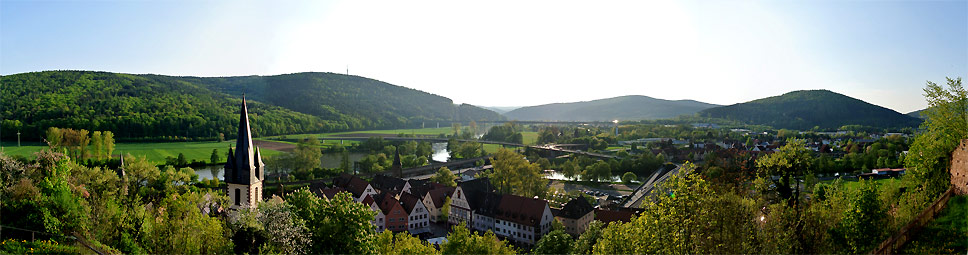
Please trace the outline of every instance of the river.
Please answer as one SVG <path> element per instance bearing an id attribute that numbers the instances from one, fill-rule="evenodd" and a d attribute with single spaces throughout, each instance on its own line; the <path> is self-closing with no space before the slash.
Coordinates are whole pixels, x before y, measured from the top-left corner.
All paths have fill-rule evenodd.
<path id="1" fill-rule="evenodd" d="M 216 166 L 208 166 L 195 170 L 199 180 L 208 179 L 212 179 L 212 176 L 217 174 L 219 180 L 224 180 L 224 166 L 220 165 Z M 449 157 L 449 152 L 447 149 L 447 143 L 435 143 L 431 145 L 433 150 L 432 160 L 440 162 L 446 162 Z M 337 153 L 324 153 L 322 157 L 321 164 L 321 168 L 338 168 L 341 161 L 341 154 Z M 353 153 L 349 153 L 349 158 L 351 162 L 357 162 L 368 154 L 355 152 Z"/>

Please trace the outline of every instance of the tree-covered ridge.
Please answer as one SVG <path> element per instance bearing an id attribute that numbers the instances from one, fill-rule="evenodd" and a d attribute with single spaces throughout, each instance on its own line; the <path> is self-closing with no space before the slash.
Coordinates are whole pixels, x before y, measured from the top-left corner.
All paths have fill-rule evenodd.
<path id="1" fill-rule="evenodd" d="M 636 120 L 670 118 L 686 114 L 691 115 L 701 110 L 719 106 L 691 100 L 666 100 L 653 98 L 645 96 L 622 96 L 618 97 L 589 101 L 566 103 L 557 103 L 518 108 L 503 114 L 510 119 L 523 120 L 570 121 L 609 121 L 617 119 L 622 120 Z"/>
<path id="2" fill-rule="evenodd" d="M 228 137 L 235 137 L 240 99 L 212 91 L 196 84 L 162 76 L 144 76 L 103 72 L 77 71 L 48 71 L 2 76 L 3 92 L 0 96 L 3 102 L 3 136 L 10 139 L 18 130 L 26 140 L 39 140 L 48 127 L 64 127 L 82 129 L 113 131 L 119 138 L 137 138 L 177 140 L 182 137 L 197 138 L 216 138 L 221 133 Z M 254 131 L 259 135 L 266 135 L 333 130 L 340 128 L 335 122 L 250 100 L 249 111 Z"/>
<path id="3" fill-rule="evenodd" d="M 824 129 L 836 129 L 846 125 L 859 125 L 886 128 L 915 127 L 922 121 L 895 111 L 827 90 L 806 90 L 789 92 L 785 94 L 732 105 L 708 109 L 698 112 L 700 116 L 726 119 L 744 122 L 751 124 L 765 125 L 781 128 L 807 130 L 817 127 Z"/>
<path id="4" fill-rule="evenodd" d="M 111 130 L 121 139 L 143 139 L 178 140 L 188 138 L 216 138 L 220 133 L 229 138 L 234 137 L 241 96 L 244 92 L 249 102 L 249 111 L 255 136 L 361 129 L 409 127 L 419 126 L 423 121 L 452 120 L 499 120 L 504 118 L 491 111 L 468 105 L 455 105 L 447 98 L 362 77 L 325 73 L 304 73 L 270 76 L 218 77 L 211 78 L 152 75 L 139 75 L 86 71 L 46 71 L 3 76 L 0 81 L 3 85 L 2 129 L 4 138 L 13 138 L 18 130 L 26 140 L 38 140 L 49 126 L 93 130 Z"/>

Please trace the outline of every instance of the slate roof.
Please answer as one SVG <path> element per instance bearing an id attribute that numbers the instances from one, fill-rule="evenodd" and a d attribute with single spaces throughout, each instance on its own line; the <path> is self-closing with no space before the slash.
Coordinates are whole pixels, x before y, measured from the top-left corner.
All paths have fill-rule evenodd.
<path id="1" fill-rule="evenodd" d="M 334 178 L 333 183 L 335 187 L 339 187 L 351 193 L 356 197 L 360 196 L 366 189 L 369 184 L 368 182 L 358 177 L 344 173 L 339 176 Z"/>
<path id="2" fill-rule="evenodd" d="M 510 195 L 506 194 L 501 197 L 496 218 L 513 222 L 524 225 L 535 227 L 540 227 L 541 218 L 543 215 L 544 210 L 547 206 L 547 202 L 543 200 L 539 199 L 523 197 L 515 195 Z"/>
<path id="3" fill-rule="evenodd" d="M 480 178 L 472 180 L 463 182 L 458 184 L 463 191 L 467 201 L 471 207 L 471 209 L 479 208 L 483 199 L 484 194 L 491 192 L 495 189 L 493 187 L 487 178 Z"/>
<path id="4" fill-rule="evenodd" d="M 224 178 L 226 183 L 241 184 L 253 184 L 264 180 L 264 164 L 261 158 L 259 149 L 253 145 L 249 121 L 247 114 L 247 106 L 243 94 L 237 140 L 234 152 L 232 148 L 229 149 L 229 157 L 226 162 L 225 167 Z"/>
<path id="5" fill-rule="evenodd" d="M 578 197 L 573 199 L 564 205 L 561 210 L 558 216 L 571 219 L 578 219 L 582 217 L 595 210 L 587 201 L 584 197 Z"/>
<path id="6" fill-rule="evenodd" d="M 436 208 L 441 208 L 445 202 L 447 197 L 451 196 L 456 188 L 450 187 L 445 187 L 443 188 L 439 188 L 428 191 L 432 200 L 433 204 Z"/>
<path id="7" fill-rule="evenodd" d="M 399 200 L 404 208 L 405 211 L 409 214 L 413 213 L 414 208 L 416 208 L 418 203 L 421 203 L 421 199 L 415 195 L 408 193 L 402 193 L 404 194 L 400 194 L 400 198 Z"/>
<path id="8" fill-rule="evenodd" d="M 633 216 L 637 215 L 636 211 L 628 209 L 609 210 L 595 209 L 595 219 L 602 222 L 606 224 L 617 221 L 624 222 L 629 222 Z"/>
<path id="9" fill-rule="evenodd" d="M 479 214 L 490 217 L 495 218 L 500 212 L 499 208 L 502 200 L 503 196 L 499 194 L 491 192 L 486 192 L 483 196 L 479 205 L 475 210 L 475 214 Z"/>
<path id="10" fill-rule="evenodd" d="M 380 174 L 382 175 L 375 175 L 372 180 L 371 184 L 372 184 L 374 188 L 384 191 L 398 191 L 402 190 L 407 181 L 399 178 Z"/>

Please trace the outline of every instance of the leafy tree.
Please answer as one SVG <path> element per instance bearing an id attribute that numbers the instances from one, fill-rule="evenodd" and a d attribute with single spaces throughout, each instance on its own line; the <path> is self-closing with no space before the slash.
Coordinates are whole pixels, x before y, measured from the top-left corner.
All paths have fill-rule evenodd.
<path id="1" fill-rule="evenodd" d="M 447 236 L 447 241 L 441 245 L 441 254 L 515 254 L 514 249 L 508 246 L 506 242 L 498 239 L 493 232 L 489 231 L 481 235 L 471 232 L 463 221 L 459 225 L 453 226 L 451 231 Z"/>
<path id="2" fill-rule="evenodd" d="M 960 140 L 968 138 L 968 92 L 962 85 L 961 78 L 953 79 L 947 78 L 947 88 L 929 81 L 925 90 L 925 96 L 930 106 L 923 114 L 928 117 L 921 127 L 922 131 L 914 140 L 904 162 L 909 174 L 919 182 L 924 184 L 923 188 L 927 196 L 934 197 L 946 190 L 950 182 L 950 176 L 946 170 L 950 164 L 951 151 L 958 146 Z"/>
<path id="3" fill-rule="evenodd" d="M 873 249 L 876 245 L 880 243 L 885 235 L 883 228 L 886 222 L 886 211 L 883 207 L 878 197 L 878 190 L 876 184 L 870 181 L 865 181 L 861 180 L 861 186 L 856 192 L 857 194 L 850 199 L 839 226 L 834 231 L 838 236 L 837 240 L 844 242 L 849 249 L 849 252 L 857 254 L 867 252 Z"/>
<path id="4" fill-rule="evenodd" d="M 419 143 L 418 143 L 416 148 L 415 151 L 415 155 L 422 156 L 429 158 L 432 157 L 433 151 L 432 144 L 428 142 L 421 142 Z"/>
<path id="5" fill-rule="evenodd" d="M 603 238 L 603 231 L 604 225 L 602 222 L 595 220 L 590 223 L 586 228 L 585 232 L 580 235 L 577 240 L 573 243 L 570 254 L 592 254 L 593 249 L 596 245 L 599 240 Z"/>
<path id="6" fill-rule="evenodd" d="M 563 230 L 559 229 L 556 229 L 544 235 L 536 244 L 532 252 L 534 254 L 569 254 L 571 250 L 570 249 L 574 242 L 573 238 Z"/>
<path id="7" fill-rule="evenodd" d="M 228 252 L 232 244 L 225 235 L 227 231 L 221 221 L 216 218 L 201 213 L 198 205 L 208 203 L 206 196 L 199 193 L 191 192 L 183 194 L 172 194 L 167 196 L 150 211 L 141 228 L 141 232 L 144 236 L 140 239 L 149 253 L 180 254 L 220 254 Z"/>
<path id="8" fill-rule="evenodd" d="M 405 232 L 394 233 L 390 231 L 385 231 L 376 235 L 373 240 L 375 246 L 378 254 L 439 254 L 440 252 L 432 245 Z"/>
<path id="9" fill-rule="evenodd" d="M 295 167 L 294 171 L 300 171 L 307 172 L 319 167 L 321 164 L 322 155 L 319 140 L 314 137 L 309 137 L 298 143 L 296 148 L 293 152 L 294 167 Z"/>
<path id="10" fill-rule="evenodd" d="M 441 209 L 441 213 L 440 218 L 439 220 L 443 221 L 447 221 L 447 219 L 449 216 L 450 210 L 451 208 L 452 200 L 450 196 L 447 196 L 445 200 L 444 204 Z"/>
<path id="11" fill-rule="evenodd" d="M 358 254 L 375 252 L 375 248 L 370 240 L 374 231 L 371 222 L 375 215 L 367 206 L 355 202 L 349 193 L 342 192 L 337 194 L 332 200 L 322 200 L 307 189 L 303 188 L 289 194 L 285 199 L 293 206 L 295 214 L 305 221 L 313 242 L 308 253 L 321 254 L 344 253 L 353 253 Z"/>
<path id="12" fill-rule="evenodd" d="M 217 164 L 220 160 L 219 154 L 217 149 L 213 149 L 212 153 L 210 157 L 210 163 L 213 164 Z"/>
<path id="13" fill-rule="evenodd" d="M 811 160 L 809 152 L 805 145 L 805 140 L 792 139 L 787 141 L 787 144 L 779 148 L 778 152 L 766 155 L 756 160 L 756 164 L 763 178 L 769 178 L 772 176 L 778 176 L 778 180 L 772 181 L 775 186 L 775 191 L 780 200 L 787 201 L 789 205 L 795 207 L 799 205 L 800 201 L 799 191 L 803 176 L 809 174 Z"/>
<path id="14" fill-rule="evenodd" d="M 103 152 L 104 146 L 102 133 L 99 131 L 94 131 L 91 135 L 91 142 L 93 147 L 93 157 L 98 160 L 101 160 L 103 157 Z"/>
<path id="15" fill-rule="evenodd" d="M 630 172 L 625 172 L 627 173 L 623 174 L 621 178 L 623 182 L 627 183 L 625 184 L 630 184 L 636 180 L 637 178 L 637 177 L 634 173 Z"/>
<path id="16" fill-rule="evenodd" d="M 611 166 L 607 162 L 603 161 L 599 161 L 592 165 L 587 168 L 585 174 L 586 175 L 585 179 L 596 181 L 608 180 L 612 177 L 611 172 Z"/>
<path id="17" fill-rule="evenodd" d="M 274 198 L 260 203 L 258 207 L 252 210 L 243 210 L 235 215 L 233 226 L 236 230 L 234 235 L 236 252 L 260 253 L 275 252 L 288 254 L 299 253 L 306 253 L 312 242 L 309 238 L 309 232 L 303 220 L 295 214 L 292 205 L 285 202 L 278 198 Z"/>
<path id="18" fill-rule="evenodd" d="M 581 170 L 577 163 L 573 160 L 569 160 L 562 164 L 562 174 L 563 174 L 565 178 L 572 179 L 579 175 L 581 172 Z"/>
<path id="19" fill-rule="evenodd" d="M 594 253 L 613 254 L 685 254 L 708 253 L 720 254 L 733 253 L 753 253 L 758 252 L 755 239 L 757 229 L 752 221 L 755 209 L 753 201 L 734 194 L 718 195 L 700 175 L 690 172 L 696 167 L 690 163 L 685 163 L 679 173 L 661 183 L 657 188 L 660 193 L 643 205 L 644 212 L 630 223 L 611 223 L 603 232 L 601 239 L 594 246 Z"/>
<path id="20" fill-rule="evenodd" d="M 441 167 L 435 174 L 435 175 L 431 177 L 430 181 L 433 182 L 442 184 L 451 187 L 456 187 L 457 185 L 455 181 L 458 177 L 452 173 L 451 170 L 446 167 Z"/>
<path id="21" fill-rule="evenodd" d="M 489 174 L 491 181 L 496 187 L 499 193 L 513 194 L 526 197 L 542 196 L 546 195 L 547 187 L 547 182 L 543 177 L 541 169 L 537 164 L 528 162 L 524 156 L 513 151 L 502 148 L 495 154 L 493 161 L 491 160 L 493 166 L 493 172 Z"/>
<path id="22" fill-rule="evenodd" d="M 102 133 L 103 139 L 102 137 L 102 142 L 104 145 L 104 151 L 106 156 L 111 157 L 112 154 L 115 149 L 115 144 L 114 133 L 110 131 L 103 131 Z"/>

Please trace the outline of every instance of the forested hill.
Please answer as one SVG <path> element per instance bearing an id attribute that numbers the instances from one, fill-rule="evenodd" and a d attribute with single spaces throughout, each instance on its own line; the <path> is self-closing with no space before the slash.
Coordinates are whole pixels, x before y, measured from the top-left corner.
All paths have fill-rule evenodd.
<path id="1" fill-rule="evenodd" d="M 816 127 L 824 129 L 836 129 L 846 125 L 857 125 L 886 128 L 916 127 L 922 120 L 904 114 L 857 99 L 826 90 L 791 91 L 785 94 L 727 106 L 707 109 L 700 112 L 700 116 L 734 120 L 751 124 L 767 125 L 779 128 L 806 130 Z"/>
<path id="2" fill-rule="evenodd" d="M 598 121 L 625 120 L 636 120 L 670 118 L 685 114 L 690 115 L 701 110 L 718 106 L 711 104 L 690 100 L 664 100 L 644 96 L 632 95 L 589 101 L 566 103 L 558 103 L 518 108 L 503 114 L 509 119 L 522 120 L 569 121 Z"/>
<path id="3" fill-rule="evenodd" d="M 504 118 L 495 112 L 468 105 L 455 105 L 447 98 L 362 77 L 327 73 L 304 73 L 269 76 L 219 77 L 215 78 L 125 74 L 87 71 L 47 71 L 3 76 L 0 81 L 3 87 L 0 94 L 3 136 L 10 139 L 18 130 L 26 140 L 37 140 L 46 128 L 51 126 L 113 131 L 119 138 L 161 140 L 178 140 L 188 138 L 216 138 L 221 132 L 228 139 L 234 138 L 242 91 L 246 92 L 254 132 L 258 135 L 270 135 L 364 129 L 408 127 L 419 126 L 421 121 L 434 120 L 499 120 Z"/>

